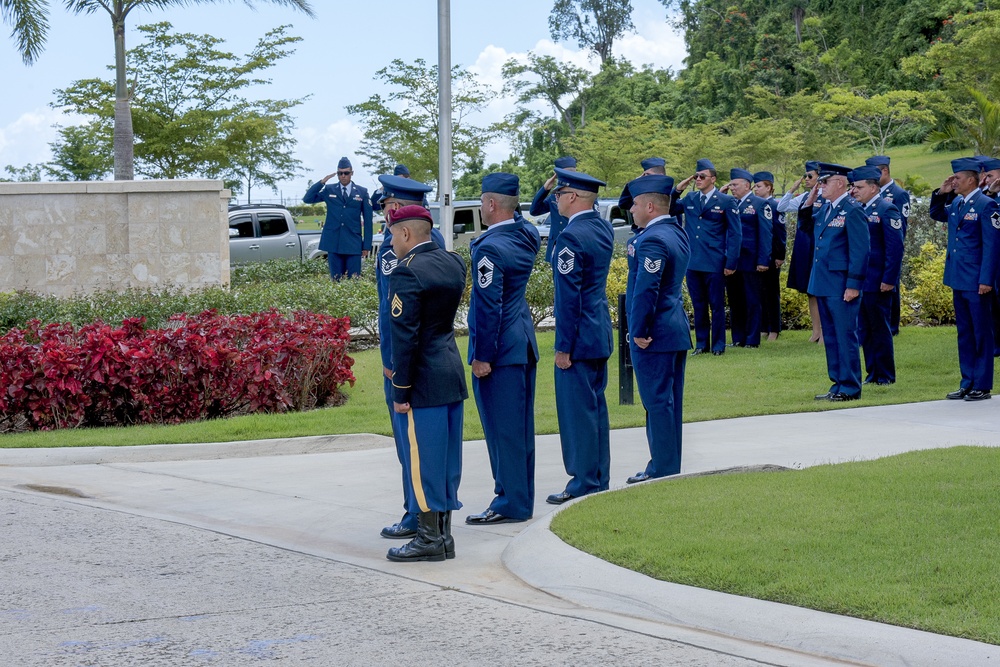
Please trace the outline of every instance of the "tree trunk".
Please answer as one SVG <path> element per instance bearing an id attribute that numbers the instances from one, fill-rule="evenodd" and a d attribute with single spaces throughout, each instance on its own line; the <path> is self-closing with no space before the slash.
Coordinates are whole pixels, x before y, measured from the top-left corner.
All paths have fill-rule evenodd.
<path id="1" fill-rule="evenodd" d="M 113 137 L 114 153 L 114 180 L 134 180 L 134 137 L 130 105 L 130 93 L 128 89 L 126 76 L 125 39 L 124 17 L 119 11 L 119 16 L 112 17 L 115 41 L 116 90 L 115 109 L 115 120 Z M 120 3 L 115 3 L 117 10 Z"/>

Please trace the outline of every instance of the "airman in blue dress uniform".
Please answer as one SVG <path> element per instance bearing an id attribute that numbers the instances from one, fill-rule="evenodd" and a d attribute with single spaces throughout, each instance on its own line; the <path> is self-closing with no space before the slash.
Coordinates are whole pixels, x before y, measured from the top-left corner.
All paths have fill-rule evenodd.
<path id="1" fill-rule="evenodd" d="M 389 277 L 399 262 L 392 245 L 392 216 L 404 206 L 418 205 L 433 188 L 427 185 L 404 177 L 383 175 L 379 177 L 381 184 L 379 205 L 385 212 L 386 224 L 383 243 L 379 248 L 376 259 L 376 283 L 379 302 L 378 321 L 385 397 L 391 422 L 395 426 L 391 379 L 392 375 L 392 351 L 390 330 Z M 400 521 L 382 529 L 381 536 L 391 539 L 405 539 L 416 535 L 417 515 L 407 509 L 412 505 L 413 490 L 411 477 L 404 464 L 406 451 L 409 447 L 406 433 L 396 433 L 394 427 L 394 437 L 398 458 L 402 468 L 402 482 L 404 515 Z M 444 241 L 437 229 L 431 229 L 432 238 L 440 247 L 444 247 Z"/>
<path id="2" fill-rule="evenodd" d="M 677 184 L 673 197 L 672 214 L 684 213 L 691 250 L 691 255 L 686 279 L 694 311 L 696 344 L 693 354 L 711 352 L 716 355 L 723 354 L 726 346 L 725 333 L 726 316 L 725 309 L 725 277 L 734 273 L 739 259 L 742 236 L 741 225 L 734 198 L 721 192 L 715 187 L 717 172 L 711 161 L 701 158 L 697 163 L 696 173 Z M 697 191 L 682 197 L 683 191 L 693 179 Z"/>
<path id="3" fill-rule="evenodd" d="M 753 176 L 749 171 L 737 168 L 730 171 L 730 183 L 722 189 L 737 199 L 737 210 L 741 224 L 741 247 L 736 272 L 728 276 L 726 280 L 729 302 L 733 346 L 756 348 L 760 345 L 762 307 L 761 302 L 761 275 L 769 269 L 772 240 L 772 227 L 775 211 L 768 202 L 752 193 Z"/>
<path id="4" fill-rule="evenodd" d="M 384 197 L 384 188 L 380 187 L 371 194 L 371 205 L 374 212 L 379 212 L 382 208 L 381 201 Z M 411 178 L 410 172 L 406 166 L 402 164 L 398 164 L 394 167 L 393 176 L 399 177 L 407 179 Z M 417 203 L 426 208 L 428 207 L 428 201 L 425 193 Z"/>
<path id="5" fill-rule="evenodd" d="M 986 156 L 977 156 L 981 166 L 980 187 L 982 194 L 996 201 L 1000 201 L 1000 159 Z M 991 307 L 994 333 L 994 357 L 1000 357 L 1000 290 L 995 289 L 991 291 L 992 301 Z"/>
<path id="6" fill-rule="evenodd" d="M 417 534 L 409 543 L 388 551 L 387 559 L 399 562 L 444 560 L 455 556 L 454 542 L 450 534 L 450 512 L 461 508 L 457 493 L 461 478 L 463 402 L 468 396 L 464 367 L 454 338 L 454 319 L 465 289 L 466 267 L 461 257 L 438 246 L 431 238 L 432 219 L 428 210 L 418 206 L 405 206 L 393 215 L 393 246 L 399 261 L 389 278 L 390 330 L 392 341 L 392 377 L 395 432 L 407 435 L 409 447 L 405 452 L 405 466 L 411 477 L 413 495 L 408 511 L 417 514 Z"/>
<path id="7" fill-rule="evenodd" d="M 761 331 L 768 334 L 768 340 L 776 340 L 781 330 L 781 298 L 780 271 L 786 257 L 787 233 L 784 213 L 778 211 L 778 203 L 774 198 L 774 177 L 771 172 L 761 171 L 753 174 L 754 184 L 754 194 L 766 201 L 771 208 L 772 216 L 772 237 L 770 262 L 767 270 L 761 275 Z"/>
<path id="8" fill-rule="evenodd" d="M 651 457 L 645 469 L 626 479 L 629 484 L 679 473 L 681 468 L 683 387 L 687 350 L 691 349 L 690 326 L 683 304 L 682 287 L 690 254 L 687 233 L 677 219 L 669 215 L 674 181 L 669 176 L 650 175 L 631 181 L 626 187 L 633 197 L 632 214 L 641 232 L 629 240 L 627 254 L 629 269 L 626 296 L 631 356 L 642 402 L 646 412 L 646 431 Z"/>
<path id="9" fill-rule="evenodd" d="M 468 318 L 469 336 L 468 359 L 473 375 L 472 386 L 483 428 L 495 484 L 495 498 L 484 512 L 467 517 L 466 524 L 481 525 L 525 521 L 533 515 L 535 446 L 534 397 L 538 352 L 533 321 L 524 294 L 541 243 L 535 227 L 516 214 L 519 208 L 519 178 L 506 172 L 486 175 L 482 183 L 482 218 L 487 230 L 469 244 L 474 275 Z"/>
<path id="10" fill-rule="evenodd" d="M 808 292 L 817 297 L 822 325 L 828 372 L 832 385 L 828 393 L 815 396 L 817 400 L 848 401 L 860 398 L 862 385 L 859 350 L 858 327 L 862 287 L 866 275 L 870 241 L 867 220 L 860 205 L 848 195 L 848 175 L 851 170 L 841 165 L 820 163 L 820 174 L 826 201 L 818 211 L 813 212 L 812 205 L 819 192 L 816 185 L 800 211 L 800 215 L 813 215 L 815 245 L 813 266 Z"/>
<path id="11" fill-rule="evenodd" d="M 557 168 L 558 183 L 555 193 L 560 211 L 569 221 L 557 240 L 553 254 L 555 293 L 555 389 L 558 420 L 564 465 L 571 478 L 564 491 L 548 496 L 547 503 L 560 504 L 573 498 L 609 488 L 610 460 L 609 418 L 605 396 L 607 381 L 607 361 L 613 350 L 613 335 L 606 293 L 606 285 L 614 244 L 612 225 L 594 210 L 598 189 L 606 183 L 586 174 Z"/>
<path id="12" fill-rule="evenodd" d="M 797 212 L 797 221 L 793 244 L 792 255 L 789 262 L 787 287 L 808 295 L 810 315 L 813 331 L 809 342 L 822 342 L 821 319 L 819 315 L 818 302 L 815 296 L 807 293 L 814 259 L 813 215 L 802 215 L 799 211 L 819 179 L 819 161 L 806 161 L 805 166 L 805 175 L 794 183 L 778 202 L 778 213 Z M 812 211 L 814 214 L 825 201 L 821 195 L 814 200 Z M 807 191 L 798 195 L 793 194 L 803 182 Z"/>
<path id="13" fill-rule="evenodd" d="M 879 182 L 880 188 L 880 196 L 886 201 L 894 205 L 899 212 L 902 220 L 903 228 L 902 232 L 904 241 L 908 230 L 908 220 L 911 208 L 911 201 L 910 194 L 895 182 L 890 173 L 890 156 L 879 155 L 866 159 L 866 166 L 876 166 L 880 172 Z M 900 315 L 900 293 L 898 287 L 891 292 L 890 319 L 891 334 L 895 336 L 899 333 Z"/>
<path id="14" fill-rule="evenodd" d="M 303 198 L 304 203 L 313 204 L 322 202 L 326 203 L 327 213 L 320 239 L 319 249 L 326 252 L 331 278 L 337 280 L 343 277 L 360 275 L 362 258 L 367 258 L 372 246 L 372 208 L 367 189 L 352 182 L 353 169 L 348 158 L 343 157 L 338 164 L 337 176 L 339 182 L 336 186 L 326 184 L 335 174 L 330 174 L 311 186 Z"/>
<path id="15" fill-rule="evenodd" d="M 551 192 L 556 186 L 558 177 L 555 172 L 536 193 L 529 210 L 530 215 L 539 216 L 549 213 L 549 233 L 546 244 L 546 261 L 551 262 L 555 245 L 559 235 L 567 224 L 566 218 L 560 214 L 556 198 Z M 575 171 L 577 167 L 577 160 L 569 155 L 555 159 L 555 168 L 571 171 Z"/>
<path id="16" fill-rule="evenodd" d="M 879 171 L 874 165 L 855 168 L 848 176 L 852 186 L 850 195 L 862 205 L 869 226 L 870 246 L 867 274 L 863 285 L 859 326 L 860 343 L 864 352 L 866 375 L 865 384 L 892 385 L 896 379 L 893 342 L 890 323 L 892 296 L 898 283 L 903 255 L 903 218 L 896 206 L 880 196 Z"/>
<path id="17" fill-rule="evenodd" d="M 953 173 L 931 196 L 930 218 L 948 223 L 948 243 L 943 284 L 952 288 L 956 318 L 961 382 L 959 389 L 948 394 L 946 398 L 976 401 L 991 398 L 994 370 L 994 349 L 991 294 L 996 288 L 1000 257 L 1000 211 L 996 202 L 982 193 L 979 187 L 981 166 L 977 158 L 961 158 L 951 161 Z"/>

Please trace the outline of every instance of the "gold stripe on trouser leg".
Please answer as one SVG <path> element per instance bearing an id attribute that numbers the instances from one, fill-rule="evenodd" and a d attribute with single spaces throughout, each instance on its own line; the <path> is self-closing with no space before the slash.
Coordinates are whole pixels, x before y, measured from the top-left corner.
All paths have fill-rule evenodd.
<path id="1" fill-rule="evenodd" d="M 416 500 L 422 512 L 429 512 L 430 510 L 427 504 L 422 485 L 420 470 L 420 462 L 418 446 L 412 409 L 407 413 L 408 429 L 408 437 L 410 448 L 410 454 L 411 480 Z"/>

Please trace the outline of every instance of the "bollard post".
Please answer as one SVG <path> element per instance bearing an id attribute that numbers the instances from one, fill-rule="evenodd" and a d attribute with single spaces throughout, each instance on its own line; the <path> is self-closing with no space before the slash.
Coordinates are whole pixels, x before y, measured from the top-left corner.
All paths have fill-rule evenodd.
<path id="1" fill-rule="evenodd" d="M 619 351 L 619 405 L 634 405 L 633 369 L 630 351 L 625 294 L 618 294 L 618 329 Z"/>

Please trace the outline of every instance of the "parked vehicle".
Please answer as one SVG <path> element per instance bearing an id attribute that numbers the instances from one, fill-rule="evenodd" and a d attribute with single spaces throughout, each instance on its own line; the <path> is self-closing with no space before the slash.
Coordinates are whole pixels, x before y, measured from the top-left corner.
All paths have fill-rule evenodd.
<path id="1" fill-rule="evenodd" d="M 267 261 L 273 259 L 298 259 L 303 260 L 326 259 L 326 252 L 318 250 L 320 231 L 297 231 L 293 217 L 285 207 L 278 205 L 251 204 L 230 206 L 229 217 L 230 265 Z"/>
<path id="2" fill-rule="evenodd" d="M 612 223 L 615 243 L 627 243 L 632 234 L 631 223 L 628 212 L 620 208 L 617 200 L 609 199 L 600 199 L 597 203 L 600 215 Z M 543 241 L 548 238 L 550 227 L 549 221 L 550 213 L 545 213 L 534 220 Z"/>

